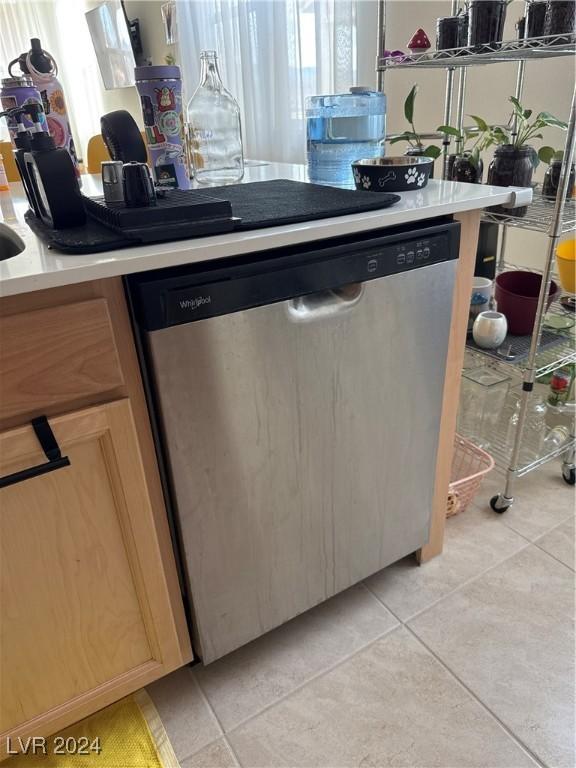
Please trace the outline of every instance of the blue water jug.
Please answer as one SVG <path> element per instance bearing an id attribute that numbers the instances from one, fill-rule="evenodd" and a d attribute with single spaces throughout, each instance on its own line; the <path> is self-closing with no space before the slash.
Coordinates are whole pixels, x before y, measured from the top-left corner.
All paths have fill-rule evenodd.
<path id="1" fill-rule="evenodd" d="M 384 141 L 386 133 L 386 98 L 384 94 L 361 87 L 352 87 L 349 93 L 308 97 L 306 101 L 307 133 L 307 158 L 309 178 L 311 182 L 354 188 L 351 163 L 356 160 L 384 155 L 385 151 Z"/>

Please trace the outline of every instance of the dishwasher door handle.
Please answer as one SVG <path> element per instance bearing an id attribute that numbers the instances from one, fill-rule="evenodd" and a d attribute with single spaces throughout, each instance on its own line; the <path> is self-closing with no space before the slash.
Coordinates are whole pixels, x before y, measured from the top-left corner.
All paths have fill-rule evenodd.
<path id="1" fill-rule="evenodd" d="M 291 299 L 287 302 L 288 316 L 293 322 L 311 322 L 339 315 L 350 310 L 360 302 L 364 294 L 364 283 L 358 282 L 348 284 L 337 288 L 324 290 Z"/>

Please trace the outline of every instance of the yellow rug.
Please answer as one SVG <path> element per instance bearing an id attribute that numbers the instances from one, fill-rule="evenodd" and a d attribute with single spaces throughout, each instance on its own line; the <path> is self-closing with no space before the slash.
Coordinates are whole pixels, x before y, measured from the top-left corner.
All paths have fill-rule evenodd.
<path id="1" fill-rule="evenodd" d="M 9 759 L 4 765 L 8 768 L 180 768 L 167 735 L 152 701 L 146 692 L 142 690 L 110 706 L 56 734 L 46 738 L 46 754 L 20 754 Z"/>

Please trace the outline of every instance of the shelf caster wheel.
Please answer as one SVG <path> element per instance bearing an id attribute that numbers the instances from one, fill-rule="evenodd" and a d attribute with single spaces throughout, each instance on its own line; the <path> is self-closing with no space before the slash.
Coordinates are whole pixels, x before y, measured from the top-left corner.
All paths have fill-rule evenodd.
<path id="1" fill-rule="evenodd" d="M 570 485 L 576 485 L 576 468 L 573 466 L 562 466 L 562 476 L 565 482 Z"/>
<path id="2" fill-rule="evenodd" d="M 500 514 L 504 513 L 509 509 L 513 502 L 513 499 L 507 498 L 501 494 L 499 494 L 491 498 L 490 503 L 492 510 Z"/>

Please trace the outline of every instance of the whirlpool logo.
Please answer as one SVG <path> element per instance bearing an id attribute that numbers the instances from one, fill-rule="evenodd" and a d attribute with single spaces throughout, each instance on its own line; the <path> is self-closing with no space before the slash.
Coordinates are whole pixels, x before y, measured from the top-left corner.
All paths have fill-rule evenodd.
<path id="1" fill-rule="evenodd" d="M 189 310 L 193 311 L 204 305 L 211 303 L 211 296 L 210 295 L 206 296 L 200 296 L 188 299 L 184 299 L 179 302 L 181 310 Z"/>

